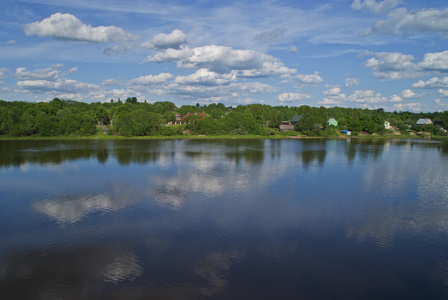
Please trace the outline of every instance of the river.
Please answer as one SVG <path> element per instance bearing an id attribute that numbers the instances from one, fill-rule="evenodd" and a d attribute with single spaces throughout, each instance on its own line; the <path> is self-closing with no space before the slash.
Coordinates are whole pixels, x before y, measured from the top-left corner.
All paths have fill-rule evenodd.
<path id="1" fill-rule="evenodd" d="M 421 139 L 197 140 L 55 141 L 0 141 L 0 299 L 448 299 L 448 143 Z"/>

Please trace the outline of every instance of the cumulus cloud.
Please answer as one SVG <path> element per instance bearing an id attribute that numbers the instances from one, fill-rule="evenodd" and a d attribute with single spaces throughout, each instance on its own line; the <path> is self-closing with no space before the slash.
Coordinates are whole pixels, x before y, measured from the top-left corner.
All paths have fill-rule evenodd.
<path id="1" fill-rule="evenodd" d="M 157 75 L 153 75 L 141 76 L 137 78 L 131 80 L 130 83 L 133 85 L 140 85 L 149 86 L 154 85 L 161 84 L 166 82 L 173 77 L 173 75 L 169 73 L 161 73 Z"/>
<path id="2" fill-rule="evenodd" d="M 345 81 L 345 86 L 346 88 L 359 85 L 360 81 L 359 79 L 351 78 L 346 78 Z"/>
<path id="3" fill-rule="evenodd" d="M 439 92 L 438 90 L 440 97 L 448 97 L 448 90 L 439 89 Z"/>
<path id="4" fill-rule="evenodd" d="M 386 97 L 382 96 L 380 93 L 376 93 L 372 90 L 355 90 L 353 94 L 348 97 L 349 102 L 364 103 L 375 103 L 388 102 Z"/>
<path id="5" fill-rule="evenodd" d="M 412 55 L 408 55 L 396 52 L 379 52 L 375 53 L 371 52 L 365 52 L 364 55 L 374 56 L 364 63 L 364 66 L 373 70 L 373 75 L 378 78 L 391 80 L 398 79 L 407 79 L 429 74 L 438 74 L 442 72 L 448 72 L 448 51 L 443 52 L 427 53 L 424 56 L 422 61 L 414 63 L 415 57 Z M 419 83 L 415 83 L 413 87 L 425 87 L 425 82 L 421 81 Z"/>
<path id="6" fill-rule="evenodd" d="M 334 87 L 330 89 L 322 92 L 324 93 L 322 94 L 329 96 L 336 96 L 340 94 L 341 93 L 341 89 L 338 87 Z"/>
<path id="7" fill-rule="evenodd" d="M 403 98 L 401 96 L 397 95 L 392 95 L 390 101 L 390 102 L 395 103 L 403 102 Z"/>
<path id="8" fill-rule="evenodd" d="M 427 33 L 428 32 L 436 32 L 446 37 L 448 33 L 448 24 L 447 20 L 448 16 L 448 9 L 443 10 L 431 9 L 424 9 L 408 11 L 406 8 L 398 8 L 391 11 L 388 16 L 390 18 L 386 20 L 380 20 L 375 23 L 372 28 L 366 31 L 364 35 L 374 34 L 393 35 L 397 35 L 401 34 L 406 35 L 410 33 L 417 32 Z"/>
<path id="9" fill-rule="evenodd" d="M 408 89 L 401 91 L 401 97 L 406 99 L 413 98 L 420 98 L 421 96 L 420 94 L 416 94 L 416 93 L 409 89 Z"/>
<path id="10" fill-rule="evenodd" d="M 448 88 L 448 77 L 438 78 L 439 77 L 434 77 L 426 81 L 421 80 L 417 82 L 412 84 L 412 87 L 417 88 L 438 88 L 443 87 Z"/>
<path id="11" fill-rule="evenodd" d="M 147 42 L 142 44 L 141 47 L 150 49 L 154 49 L 158 50 L 171 48 L 172 49 L 180 49 L 181 45 L 185 44 L 187 41 L 187 37 L 181 30 L 175 29 L 169 34 L 161 33 L 157 35 L 151 40 Z"/>
<path id="12" fill-rule="evenodd" d="M 278 98 L 281 104 L 283 105 L 284 103 L 301 101 L 305 99 L 309 99 L 312 98 L 312 95 L 307 94 L 295 93 L 283 93 L 279 95 Z"/>
<path id="13" fill-rule="evenodd" d="M 345 94 L 341 93 L 341 89 L 338 87 L 333 87 L 328 90 L 324 91 L 323 90 L 323 94 L 327 96 L 323 99 L 324 100 L 317 103 L 324 106 L 334 106 L 341 105 L 343 102 L 347 100 L 347 96 Z"/>
<path id="14" fill-rule="evenodd" d="M 276 75 L 295 74 L 297 69 L 292 69 L 285 66 L 274 57 L 266 54 L 251 50 L 235 50 L 230 47 L 213 45 L 206 45 L 206 46 L 194 48 L 182 47 L 179 49 L 167 49 L 153 56 L 148 57 L 147 62 L 155 62 L 160 63 L 173 61 L 177 61 L 177 67 L 189 69 L 204 68 L 214 72 L 222 74 L 238 71 L 238 77 L 266 77 Z"/>
<path id="15" fill-rule="evenodd" d="M 319 76 L 319 72 L 316 71 L 314 74 L 300 74 L 294 77 L 298 80 L 299 83 L 307 85 L 315 85 L 320 83 L 324 80 Z"/>
<path id="16" fill-rule="evenodd" d="M 102 26 L 94 27 L 82 23 L 81 20 L 70 14 L 56 13 L 41 21 L 37 21 L 33 23 L 25 24 L 24 31 L 27 36 L 35 35 L 43 37 L 50 37 L 55 39 L 76 41 L 102 43 L 111 41 L 122 42 L 134 40 L 138 37 L 120 28 L 113 26 Z"/>
<path id="17" fill-rule="evenodd" d="M 379 15 L 388 13 L 390 10 L 402 3 L 402 0 L 386 0 L 379 2 L 374 1 L 376 0 L 354 0 L 352 4 L 352 8 L 355 10 L 364 10 L 369 12 L 375 14 Z"/>
<path id="18" fill-rule="evenodd" d="M 69 94 L 75 94 L 89 92 L 99 87 L 97 85 L 85 83 L 65 78 L 66 75 L 77 71 L 77 68 L 72 68 L 67 71 L 63 72 L 64 65 L 60 64 L 56 64 L 46 68 L 36 69 L 32 71 L 27 70 L 25 67 L 20 67 L 16 69 L 15 75 L 18 80 L 17 85 L 20 91 L 24 92 L 47 93 L 55 92 Z"/>
<path id="19" fill-rule="evenodd" d="M 32 72 L 27 70 L 25 67 L 20 67 L 16 69 L 15 75 L 17 79 L 22 80 L 47 80 L 51 81 L 59 79 L 62 75 L 60 69 L 64 66 L 60 64 L 58 64 L 45 68 L 41 69 L 37 69 Z"/>
<path id="20" fill-rule="evenodd" d="M 193 53 L 188 47 L 182 48 L 181 46 L 181 49 L 177 49 L 169 48 L 165 50 L 162 52 L 160 52 L 153 56 L 149 56 L 146 61 L 147 62 L 165 63 L 166 62 L 180 61 L 187 58 L 188 57 L 193 55 Z"/>
<path id="21" fill-rule="evenodd" d="M 180 76 L 176 77 L 175 82 L 179 84 L 186 85 L 205 85 L 210 86 L 223 85 L 227 85 L 236 80 L 236 72 L 233 72 L 225 74 L 220 74 L 209 70 L 202 67 L 193 74 L 186 76 Z"/>
<path id="22" fill-rule="evenodd" d="M 413 55 L 407 55 L 395 52 L 383 52 L 373 53 L 369 52 L 368 55 L 374 56 L 366 61 L 364 64 L 365 67 L 370 68 L 374 71 L 373 74 L 375 77 L 383 79 L 398 79 L 411 78 L 419 76 L 418 68 L 417 64 L 411 62 L 415 59 Z"/>
<path id="23" fill-rule="evenodd" d="M 423 60 L 417 65 L 424 70 L 436 71 L 440 71 L 447 72 L 448 70 L 448 50 L 443 52 L 430 53 L 426 53 L 424 56 Z M 448 22 L 448 14 L 447 16 L 447 24 Z"/>

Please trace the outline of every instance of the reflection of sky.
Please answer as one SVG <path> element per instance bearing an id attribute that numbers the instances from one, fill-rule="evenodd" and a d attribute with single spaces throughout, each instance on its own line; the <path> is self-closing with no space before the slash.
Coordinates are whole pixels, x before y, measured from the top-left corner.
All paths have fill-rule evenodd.
<path id="1" fill-rule="evenodd" d="M 89 267 L 77 273 L 82 280 L 97 284 L 97 280 L 110 284 L 138 281 L 138 295 L 189 295 L 193 298 L 217 295 L 232 286 L 234 270 L 253 272 L 258 269 L 272 271 L 267 277 L 280 286 L 290 271 L 304 282 L 311 279 L 316 283 L 324 279 L 338 283 L 342 275 L 335 270 L 344 270 L 344 275 L 356 282 L 374 288 L 376 279 L 382 284 L 400 282 L 400 277 L 387 265 L 389 257 L 380 257 L 360 251 L 374 244 L 384 251 L 399 247 L 397 240 L 409 235 L 448 233 L 448 188 L 444 181 L 448 174 L 447 157 L 440 154 L 438 144 L 419 144 L 413 141 L 389 142 L 375 142 L 335 140 L 285 141 L 264 140 L 248 142 L 196 141 L 173 140 L 154 144 L 127 145 L 127 155 L 119 154 L 120 148 L 108 142 L 108 160 L 98 165 L 94 159 L 83 159 L 58 164 L 59 171 L 55 172 L 45 164 L 28 164 L 26 170 L 18 168 L 0 168 L 5 180 L 0 183 L 0 215 L 0 233 L 4 244 L 0 248 L 0 273 L 7 277 L 14 273 L 27 278 L 37 276 L 35 270 L 45 261 L 29 258 L 38 255 L 45 257 L 60 247 L 60 257 L 72 257 L 76 263 L 82 259 L 66 250 L 86 251 L 81 257 L 98 260 L 93 271 Z M 432 268 L 433 274 L 442 274 L 446 268 L 448 257 L 443 257 Z M 378 271 L 372 274 L 362 273 L 350 265 L 353 261 Z M 90 247 L 103 249 L 103 255 L 81 249 Z M 324 274 L 325 265 L 321 262 L 332 263 L 335 268 Z M 387 277 L 376 278 L 385 271 L 391 272 Z M 327 288 L 337 293 L 338 289 L 330 284 Z M 148 155 L 144 151 L 161 152 Z M 135 295 L 126 290 L 124 296 Z M 365 253 L 370 262 L 362 260 Z M 23 254 L 28 249 L 33 255 Z"/>

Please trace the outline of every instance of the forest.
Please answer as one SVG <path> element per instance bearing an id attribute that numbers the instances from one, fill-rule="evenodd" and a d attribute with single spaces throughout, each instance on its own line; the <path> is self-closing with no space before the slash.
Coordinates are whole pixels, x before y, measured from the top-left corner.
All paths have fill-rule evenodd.
<path id="1" fill-rule="evenodd" d="M 296 135 L 326 137 L 335 137 L 340 135 L 342 130 L 350 130 L 353 135 L 390 135 L 394 132 L 406 135 L 422 132 L 437 136 L 446 136 L 447 134 L 443 127 L 448 125 L 448 111 L 427 113 L 399 112 L 387 112 L 380 108 L 376 110 L 335 107 L 285 106 L 273 106 L 262 104 L 252 104 L 228 107 L 221 103 L 205 105 L 185 105 L 178 107 L 172 102 L 157 102 L 153 103 L 139 102 L 136 97 L 129 97 L 124 101 L 118 100 L 114 101 L 89 103 L 70 100 L 63 100 L 56 98 L 49 102 L 6 101 L 0 99 L 0 136 L 11 137 L 82 137 L 102 134 L 127 137 L 150 136 L 171 136 L 194 135 L 218 136 L 227 135 Z M 283 121 L 288 121 L 297 115 L 302 115 L 300 121 L 295 124 L 293 132 L 279 132 L 279 127 Z M 415 125 L 420 118 L 430 119 L 436 124 L 422 125 Z M 338 126 L 326 124 L 330 117 L 338 121 Z M 389 121 L 394 130 L 385 129 L 384 122 Z M 176 122 L 178 118 L 186 116 L 182 122 Z"/>

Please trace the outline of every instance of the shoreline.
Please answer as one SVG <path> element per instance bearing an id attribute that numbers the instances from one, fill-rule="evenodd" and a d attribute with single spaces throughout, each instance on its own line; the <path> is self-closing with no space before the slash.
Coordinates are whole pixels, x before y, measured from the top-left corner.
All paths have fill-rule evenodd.
<path id="1" fill-rule="evenodd" d="M 250 135 L 240 135 L 232 136 L 228 135 L 218 136 L 142 136 L 126 137 L 120 136 L 94 135 L 96 136 L 74 137 L 43 137 L 39 136 L 31 137 L 12 137 L 0 136 L 0 141 L 15 141 L 13 140 L 22 141 L 47 140 L 51 140 L 55 141 L 60 140 L 93 140 L 97 141 L 102 140 L 164 140 L 187 139 L 200 139 L 204 140 L 223 139 L 260 139 L 283 140 L 294 139 L 292 140 L 309 139 L 429 139 L 443 140 L 448 139 L 448 137 L 440 136 L 416 136 L 408 135 L 404 136 L 402 135 L 380 136 L 343 136 L 329 137 L 307 136 L 272 136 Z"/>

